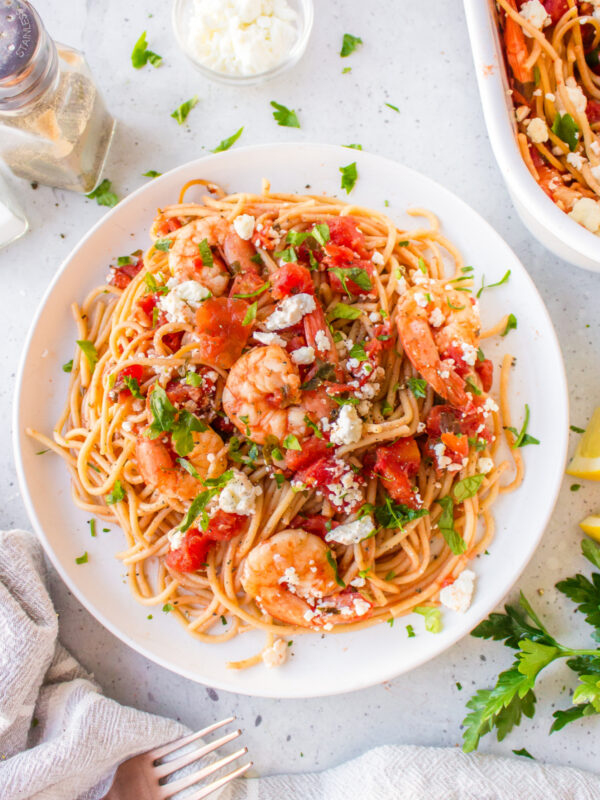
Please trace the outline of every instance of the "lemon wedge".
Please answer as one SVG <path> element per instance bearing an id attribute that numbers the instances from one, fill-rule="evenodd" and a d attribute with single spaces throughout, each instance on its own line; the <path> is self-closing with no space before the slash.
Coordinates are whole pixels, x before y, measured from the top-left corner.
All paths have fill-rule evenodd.
<path id="1" fill-rule="evenodd" d="M 582 436 L 578 444 L 574 455 L 567 469 L 567 474 L 584 479 L 600 481 L 600 405 L 595 410 L 586 430 Z"/>
<path id="2" fill-rule="evenodd" d="M 600 543 L 600 514 L 596 515 L 591 515 L 585 518 L 580 524 L 580 526 L 585 533 L 593 539 Z"/>

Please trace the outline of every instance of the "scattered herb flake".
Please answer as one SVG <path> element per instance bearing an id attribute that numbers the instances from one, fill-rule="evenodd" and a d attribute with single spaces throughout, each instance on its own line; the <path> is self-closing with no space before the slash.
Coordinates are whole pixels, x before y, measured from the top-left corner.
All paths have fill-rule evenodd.
<path id="1" fill-rule="evenodd" d="M 171 113 L 171 117 L 176 120 L 179 125 L 184 124 L 190 112 L 197 104 L 199 99 L 196 95 L 183 103 Z"/>
<path id="2" fill-rule="evenodd" d="M 345 33 L 343 39 L 340 55 L 342 57 L 347 57 L 354 52 L 359 45 L 364 44 L 361 38 L 351 34 Z"/>
<path id="3" fill-rule="evenodd" d="M 346 191 L 348 195 L 354 187 L 358 177 L 356 162 L 352 162 L 352 163 L 339 168 L 339 170 L 342 176 L 341 181 L 341 189 Z"/>
<path id="4" fill-rule="evenodd" d="M 85 196 L 90 199 L 95 199 L 98 205 L 109 207 L 114 207 L 119 201 L 117 195 L 111 189 L 111 181 L 107 179 L 103 179 L 102 181 L 93 191 Z"/>
<path id="5" fill-rule="evenodd" d="M 275 110 L 273 113 L 273 117 L 279 126 L 298 128 L 300 128 L 300 124 L 295 110 L 288 109 L 287 107 L 274 101 L 271 101 L 271 105 Z"/>
<path id="6" fill-rule="evenodd" d="M 213 153 L 223 152 L 231 148 L 234 143 L 239 139 L 244 129 L 243 125 L 233 134 L 229 137 L 221 141 L 217 147 L 212 150 Z"/>

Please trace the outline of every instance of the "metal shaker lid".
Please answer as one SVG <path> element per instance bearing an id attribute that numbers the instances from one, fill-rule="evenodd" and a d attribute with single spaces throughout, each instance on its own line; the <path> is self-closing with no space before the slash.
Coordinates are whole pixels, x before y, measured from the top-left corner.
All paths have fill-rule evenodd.
<path id="1" fill-rule="evenodd" d="M 0 80 L 19 73 L 26 67 L 35 51 L 40 37 L 40 28 L 36 14 L 28 2 L 21 0 L 0 0 Z"/>

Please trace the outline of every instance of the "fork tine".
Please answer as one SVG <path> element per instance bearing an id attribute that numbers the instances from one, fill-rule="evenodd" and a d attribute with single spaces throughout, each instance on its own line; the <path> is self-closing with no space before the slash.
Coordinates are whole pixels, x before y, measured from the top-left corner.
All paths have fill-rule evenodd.
<path id="1" fill-rule="evenodd" d="M 187 795 L 185 800 L 201 800 L 219 789 L 238 777 L 244 774 L 249 768 L 253 766 L 253 762 L 249 761 L 232 772 L 201 788 L 197 792 Z"/>
<path id="2" fill-rule="evenodd" d="M 166 799 L 190 787 L 216 772 L 247 753 L 247 747 L 244 747 L 239 750 L 216 761 L 202 768 L 190 775 L 185 776 L 171 783 L 163 785 L 163 791 L 166 791 Z"/>
<path id="3" fill-rule="evenodd" d="M 155 761 L 186 745 L 198 739 L 211 733 L 221 727 L 230 723 L 235 720 L 234 715 L 221 721 L 214 723 L 199 731 L 180 738 L 148 752 L 147 755 Z"/>
<path id="4" fill-rule="evenodd" d="M 241 730 L 238 729 L 230 733 L 199 748 L 194 749 L 171 761 L 158 765 L 153 768 L 153 773 L 157 780 L 171 774 L 193 762 L 210 753 L 241 735 Z"/>

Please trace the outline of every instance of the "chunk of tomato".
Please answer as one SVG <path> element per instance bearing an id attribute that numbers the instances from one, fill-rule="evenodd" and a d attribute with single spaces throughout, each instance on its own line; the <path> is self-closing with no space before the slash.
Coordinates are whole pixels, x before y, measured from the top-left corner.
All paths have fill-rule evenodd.
<path id="1" fill-rule="evenodd" d="M 242 324 L 249 306 L 247 302 L 239 299 L 219 297 L 208 299 L 202 303 L 196 312 L 196 332 L 198 340 L 197 349 L 201 357 L 210 365 L 226 369 L 231 367 L 240 356 L 249 337 L 252 326 Z"/>
<path id="2" fill-rule="evenodd" d="M 301 450 L 287 450 L 285 454 L 285 461 L 287 469 L 295 472 L 308 466 L 317 460 L 329 454 L 326 441 L 315 436 L 311 436 L 303 441 Z"/>
<path id="3" fill-rule="evenodd" d="M 216 374 L 210 369 L 201 367 L 197 373 L 202 379 L 200 386 L 194 386 L 181 379 L 173 380 L 169 380 L 165 388 L 168 397 L 172 404 L 179 408 L 183 408 L 196 414 L 208 410 L 212 408 L 212 401 L 214 397 L 216 384 L 212 377 Z M 210 379 L 207 375 L 211 375 Z"/>
<path id="4" fill-rule="evenodd" d="M 352 216 L 339 216 L 328 219 L 327 223 L 330 233 L 330 241 L 337 245 L 339 245 L 349 248 L 362 259 L 369 259 L 369 253 L 367 249 L 364 234 L 358 229 L 356 221 Z"/>
<path id="5" fill-rule="evenodd" d="M 469 449 L 468 438 L 462 434 L 449 433 L 442 433 L 440 437 L 447 449 L 455 453 L 463 458 L 468 456 Z"/>
<path id="6" fill-rule="evenodd" d="M 144 374 L 144 367 L 140 365 L 136 364 L 128 367 L 120 371 L 114 386 L 119 389 L 119 401 L 132 395 L 130 389 L 125 386 L 125 377 L 131 377 L 139 383 L 143 380 Z"/>
<path id="7" fill-rule="evenodd" d="M 251 295 L 265 285 L 265 280 L 262 278 L 255 272 L 246 272 L 236 275 L 235 277 L 230 290 L 230 297 L 234 297 L 237 295 Z M 255 294 L 254 299 L 259 296 Z"/>
<path id="8" fill-rule="evenodd" d="M 481 361 L 477 360 L 475 366 L 475 370 L 481 380 L 483 391 L 487 393 L 491 389 L 493 381 L 493 363 L 488 358 Z"/>
<path id="9" fill-rule="evenodd" d="M 187 573 L 197 571 L 206 565 L 206 560 L 208 552 L 213 540 L 200 531 L 196 528 L 190 528 L 186 533 L 184 538 L 180 547 L 175 550 L 170 551 L 165 558 L 165 562 L 168 567 L 177 571 Z"/>
<path id="10" fill-rule="evenodd" d="M 274 298 L 278 300 L 299 293 L 306 293 L 314 295 L 314 284 L 309 270 L 304 266 L 295 262 L 283 264 L 276 273 L 272 281 L 272 293 Z"/>
<path id="11" fill-rule="evenodd" d="M 334 291 L 354 296 L 371 293 L 373 290 L 372 285 L 373 265 L 370 260 L 363 260 L 351 249 L 345 246 L 340 246 L 334 243 L 328 243 L 325 248 L 326 254 L 322 262 L 327 269 L 330 285 Z M 369 281 L 369 287 L 360 285 L 351 278 L 349 272 L 342 272 L 343 281 L 338 272 L 333 270 L 349 270 L 358 269 L 365 273 Z"/>
<path id="12" fill-rule="evenodd" d="M 157 229 L 157 233 L 159 237 L 163 237 L 173 232 L 183 226 L 180 220 L 176 217 L 171 217 L 166 219 L 160 223 Z"/>
<path id="13" fill-rule="evenodd" d="M 380 478 L 385 489 L 395 501 L 407 505 L 412 508 L 418 508 L 419 504 L 412 486 L 411 479 L 419 470 L 421 455 L 418 445 L 413 437 L 405 437 L 390 445 L 378 447 L 376 451 L 377 456 L 373 470 Z"/>
<path id="14" fill-rule="evenodd" d="M 132 280 L 139 272 L 143 266 L 143 257 L 138 257 L 128 263 L 117 267 L 111 266 L 111 276 L 108 283 L 120 289 L 124 289 L 130 284 Z"/>
<path id="15" fill-rule="evenodd" d="M 543 5 L 546 11 L 551 18 L 553 25 L 557 23 L 569 8 L 568 0 L 543 0 Z"/>
<path id="16" fill-rule="evenodd" d="M 213 540 L 220 541 L 230 540 L 237 535 L 242 532 L 248 521 L 248 516 L 231 513 L 218 509 L 215 514 L 211 517 L 206 532 L 206 536 Z"/>
<path id="17" fill-rule="evenodd" d="M 593 100 L 588 99 L 585 112 L 589 122 L 592 124 L 600 121 L 600 102 Z"/>
<path id="18" fill-rule="evenodd" d="M 290 527 L 294 528 L 298 528 L 310 533 L 314 534 L 324 539 L 327 533 L 337 527 L 340 523 L 329 519 L 321 515 L 317 514 L 304 516 L 299 514 L 290 522 Z"/>

